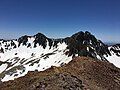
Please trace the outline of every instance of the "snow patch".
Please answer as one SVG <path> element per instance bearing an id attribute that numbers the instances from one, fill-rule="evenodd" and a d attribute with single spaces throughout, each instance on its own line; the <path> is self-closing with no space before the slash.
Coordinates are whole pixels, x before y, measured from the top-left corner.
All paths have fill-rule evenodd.
<path id="1" fill-rule="evenodd" d="M 6 64 L 2 64 L 0 67 L 0 73 L 1 73 L 6 69 L 8 65 Z"/>

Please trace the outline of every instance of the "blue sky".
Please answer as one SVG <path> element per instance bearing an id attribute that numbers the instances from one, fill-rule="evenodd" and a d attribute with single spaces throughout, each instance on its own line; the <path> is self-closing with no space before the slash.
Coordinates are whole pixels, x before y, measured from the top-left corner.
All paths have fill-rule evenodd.
<path id="1" fill-rule="evenodd" d="M 120 42 L 120 0 L 0 0 L 0 38 L 4 38 L 6 39 L 17 38 L 21 36 L 26 34 L 29 35 L 33 35 L 39 32 L 44 33 L 46 36 L 54 38 L 63 37 L 69 36 L 79 31 L 89 31 L 97 37 L 103 41 L 118 42 Z"/>

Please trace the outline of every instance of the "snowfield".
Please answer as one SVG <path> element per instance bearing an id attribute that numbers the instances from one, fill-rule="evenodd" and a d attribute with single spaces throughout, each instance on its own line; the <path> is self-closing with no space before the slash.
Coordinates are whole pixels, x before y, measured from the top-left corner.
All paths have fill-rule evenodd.
<path id="1" fill-rule="evenodd" d="M 57 48 L 53 47 L 52 46 L 50 50 L 50 48 L 47 42 L 47 47 L 45 49 L 41 46 L 37 45 L 37 47 L 35 48 L 33 48 L 33 38 L 28 40 L 28 43 L 31 43 L 31 47 L 26 48 L 28 47 L 21 45 L 21 46 L 14 49 L 9 50 L 4 53 L 2 53 L 0 54 L 1 56 L 0 61 L 5 62 L 7 62 L 6 64 L 2 64 L 0 67 L 0 73 L 8 72 L 4 74 L 6 75 L 0 80 L 3 81 L 14 80 L 14 78 L 17 78 L 23 76 L 29 72 L 27 71 L 35 71 L 35 70 L 39 71 L 43 71 L 51 67 L 52 66 L 57 66 L 57 67 L 69 62 L 72 60 L 72 56 L 68 57 L 69 56 L 65 55 L 65 51 L 67 51 L 66 47 L 68 46 L 64 43 L 58 43 L 57 46 L 58 44 Z M 9 62 L 9 67 L 7 67 L 8 65 Z"/>
<path id="2" fill-rule="evenodd" d="M 114 64 L 116 67 L 120 68 L 120 57 L 116 56 L 117 55 L 114 55 L 110 56 L 106 57 L 106 58 L 109 62 Z"/>
<path id="3" fill-rule="evenodd" d="M 105 58 L 109 61 L 109 62 L 114 64 L 116 67 L 120 68 L 120 57 L 116 55 L 112 50 L 111 53 L 112 55 Z M 113 48 L 119 50 L 120 50 L 120 48 Z M 112 49 L 111 45 L 108 49 L 110 50 L 111 47 Z"/>

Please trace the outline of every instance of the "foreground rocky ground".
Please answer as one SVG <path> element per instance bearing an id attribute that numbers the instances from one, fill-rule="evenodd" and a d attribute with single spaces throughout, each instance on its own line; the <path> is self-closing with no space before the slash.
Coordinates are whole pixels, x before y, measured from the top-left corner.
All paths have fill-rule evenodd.
<path id="1" fill-rule="evenodd" d="M 68 64 L 64 65 L 61 67 L 52 67 L 42 72 L 34 71 L 36 72 L 29 72 L 26 76 L 16 79 L 12 81 L 5 82 L 0 84 L 0 90 L 120 90 L 120 69 L 116 67 L 112 64 L 107 62 L 97 60 L 87 57 L 76 57 Z"/>

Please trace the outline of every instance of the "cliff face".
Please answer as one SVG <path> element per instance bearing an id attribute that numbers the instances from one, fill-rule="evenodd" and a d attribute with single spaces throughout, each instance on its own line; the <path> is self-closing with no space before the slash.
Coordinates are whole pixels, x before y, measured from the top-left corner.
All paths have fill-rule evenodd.
<path id="1" fill-rule="evenodd" d="M 36 71 L 32 72 L 30 72 L 26 75 L 24 77 L 18 78 L 12 81 L 5 82 L 0 84 L 0 89 L 3 90 L 120 90 L 120 69 L 116 67 L 112 64 L 108 62 L 100 61 L 99 60 L 88 57 L 75 57 L 74 59 L 67 64 L 64 65 L 60 67 L 52 67 L 44 71 L 40 72 Z"/>

